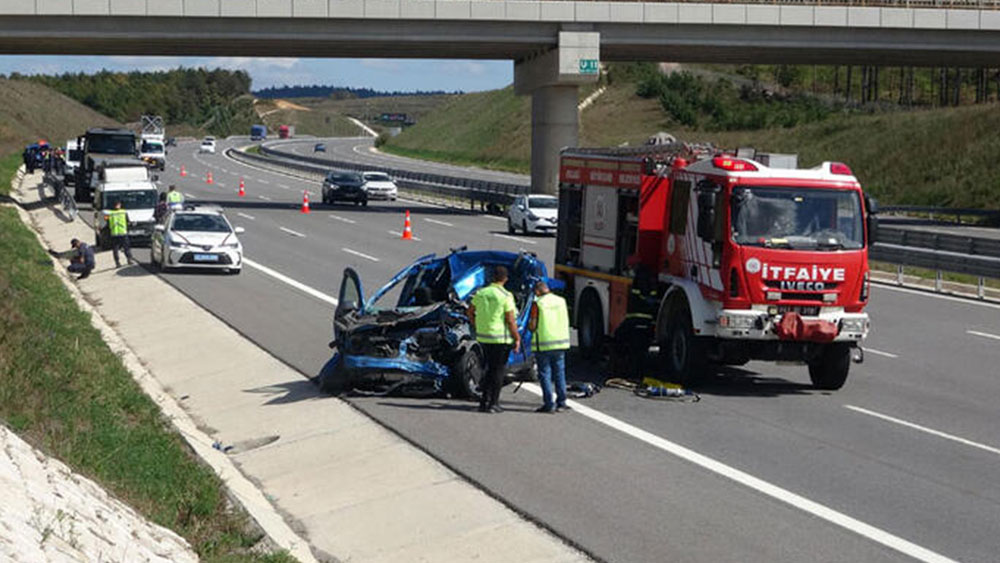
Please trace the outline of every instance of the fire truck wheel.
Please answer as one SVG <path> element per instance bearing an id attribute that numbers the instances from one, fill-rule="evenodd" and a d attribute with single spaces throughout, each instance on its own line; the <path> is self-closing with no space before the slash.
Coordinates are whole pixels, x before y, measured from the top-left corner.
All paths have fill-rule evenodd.
<path id="1" fill-rule="evenodd" d="M 823 351 L 816 360 L 810 363 L 808 367 L 810 378 L 815 388 L 823 390 L 839 390 L 844 384 L 849 374 L 851 350 L 848 345 L 836 343 L 826 345 Z"/>
<path id="2" fill-rule="evenodd" d="M 685 385 L 696 383 L 704 378 L 708 369 L 708 362 L 703 342 L 694 335 L 688 307 L 684 304 L 673 308 L 665 341 L 660 343 L 660 353 L 666 366 L 668 374 L 673 381 Z"/>
<path id="3" fill-rule="evenodd" d="M 451 371 L 451 392 L 456 396 L 473 400 L 480 400 L 480 382 L 485 372 L 485 360 L 482 351 L 478 345 L 472 344 L 463 351 L 453 365 Z"/>
<path id="4" fill-rule="evenodd" d="M 578 347 L 581 354 L 585 357 L 592 358 L 597 357 L 600 352 L 603 338 L 603 331 L 604 323 L 603 314 L 599 299 L 591 289 L 585 292 L 581 299 L 577 325 L 578 331 Z"/>

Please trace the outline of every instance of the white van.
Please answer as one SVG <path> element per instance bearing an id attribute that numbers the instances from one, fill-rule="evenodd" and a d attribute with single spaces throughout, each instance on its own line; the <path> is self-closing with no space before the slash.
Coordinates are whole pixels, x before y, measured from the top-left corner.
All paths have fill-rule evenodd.
<path id="1" fill-rule="evenodd" d="M 121 202 L 128 215 L 130 243 L 134 245 L 148 243 L 154 230 L 154 213 L 158 198 L 158 191 L 152 180 L 147 177 L 135 179 L 124 179 L 117 181 L 119 177 L 137 174 L 134 168 L 146 169 L 142 165 L 133 167 L 109 168 L 102 171 L 102 178 L 112 177 L 114 181 L 102 181 L 97 184 L 94 196 L 94 216 L 95 246 L 104 249 L 110 248 L 110 234 L 108 228 L 107 213 L 112 210 L 117 202 Z"/>
<path id="2" fill-rule="evenodd" d="M 165 170 L 166 153 L 163 136 L 155 134 L 143 134 L 140 141 L 139 158 L 151 167 L 161 171 Z"/>
<path id="3" fill-rule="evenodd" d="M 76 171 L 80 164 L 82 158 L 83 150 L 82 144 L 76 139 L 67 140 L 65 151 L 63 156 L 64 162 L 64 185 L 75 185 L 75 181 Z"/>

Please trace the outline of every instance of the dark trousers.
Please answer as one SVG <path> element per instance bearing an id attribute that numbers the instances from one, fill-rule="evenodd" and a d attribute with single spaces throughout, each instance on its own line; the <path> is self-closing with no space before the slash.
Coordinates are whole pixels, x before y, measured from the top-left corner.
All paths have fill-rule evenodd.
<path id="1" fill-rule="evenodd" d="M 480 409 L 487 409 L 497 405 L 505 374 L 507 361 L 512 347 L 510 344 L 481 344 L 485 355 L 486 370 L 480 385 L 481 392 Z"/>
<path id="2" fill-rule="evenodd" d="M 79 262 L 74 262 L 69 265 L 67 269 L 69 273 L 79 273 L 85 276 L 89 275 L 93 269 L 93 265 L 87 265 L 83 263 Z"/>
<path id="3" fill-rule="evenodd" d="M 120 266 L 119 255 L 119 247 L 123 250 L 125 256 L 129 263 L 133 262 L 133 258 L 130 249 L 130 244 L 128 235 L 118 235 L 116 236 L 111 236 L 113 255 L 116 266 Z"/>

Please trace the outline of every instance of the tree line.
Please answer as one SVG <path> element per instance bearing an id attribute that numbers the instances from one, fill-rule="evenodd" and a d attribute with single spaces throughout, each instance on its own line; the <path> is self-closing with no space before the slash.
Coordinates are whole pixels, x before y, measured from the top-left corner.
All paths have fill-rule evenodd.
<path id="1" fill-rule="evenodd" d="M 415 96 L 425 96 L 464 93 L 460 91 L 449 92 L 441 90 L 427 91 L 383 91 L 367 88 L 340 87 L 321 85 L 296 85 L 292 86 L 269 87 L 255 91 L 254 96 L 265 99 L 288 98 L 329 98 L 340 99 Z"/>

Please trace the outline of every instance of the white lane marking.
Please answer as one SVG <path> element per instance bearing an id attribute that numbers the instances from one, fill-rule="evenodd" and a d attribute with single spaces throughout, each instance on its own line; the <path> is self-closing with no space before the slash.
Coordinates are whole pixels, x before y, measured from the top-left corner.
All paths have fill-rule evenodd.
<path id="1" fill-rule="evenodd" d="M 347 253 L 363 258 L 376 262 L 380 261 L 379 259 L 374 257 L 342 246 L 341 250 Z"/>
<path id="2" fill-rule="evenodd" d="M 1000 340 L 1000 335 L 997 335 L 989 333 L 972 330 L 966 330 L 967 334 L 969 334 L 982 337 L 996 340 Z"/>
<path id="3" fill-rule="evenodd" d="M 537 243 L 536 241 L 498 233 L 493 233 L 493 236 L 527 244 L 536 245 Z"/>
<path id="4" fill-rule="evenodd" d="M 851 405 L 843 405 L 847 409 L 874 417 L 943 438 L 976 448 L 995 454 L 1000 455 L 1000 448 L 995 447 L 976 442 L 957 436 L 936 430 L 897 418 L 859 407 Z"/>
<path id="5" fill-rule="evenodd" d="M 454 225 L 450 223 L 443 221 L 438 220 L 429 218 L 425 218 L 424 217 L 425 221 L 443 226 L 450 227 L 454 227 Z"/>
<path id="6" fill-rule="evenodd" d="M 279 231 L 280 230 L 294 236 L 304 238 L 306 237 L 306 235 L 290 229 L 288 229 L 284 227 L 279 227 Z"/>
<path id="7" fill-rule="evenodd" d="M 257 197 L 260 199 L 267 201 L 272 201 L 271 198 L 268 197 L 263 195 L 258 195 Z"/>
<path id="8" fill-rule="evenodd" d="M 221 168 L 218 169 L 224 173 L 229 173 L 229 171 L 227 169 L 219 167 Z"/>
<path id="9" fill-rule="evenodd" d="M 336 306 L 338 305 L 338 300 L 300 282 L 286 276 L 274 270 L 247 258 L 244 255 L 243 263 L 254 268 L 309 295 L 318 299 Z"/>
<path id="10" fill-rule="evenodd" d="M 355 221 L 347 218 L 332 214 L 330 214 L 329 217 L 338 221 L 339 221 L 350 224 L 354 224 L 357 222 Z"/>
<path id="11" fill-rule="evenodd" d="M 287 190 L 290 190 L 293 189 L 288 186 L 283 184 L 277 184 L 277 185 L 279 188 Z"/>
<path id="12" fill-rule="evenodd" d="M 899 357 L 898 355 L 867 347 L 863 347 L 864 351 L 867 353 L 872 353 L 876 355 L 882 356 L 895 359 Z"/>
<path id="13" fill-rule="evenodd" d="M 264 179 L 260 179 L 256 181 L 260 182 L 259 183 L 268 185 L 271 183 Z"/>
<path id="14" fill-rule="evenodd" d="M 976 300 L 969 298 L 962 298 L 905 288 L 898 287 L 891 283 L 874 280 L 871 282 L 881 289 L 887 289 L 893 291 L 933 298 L 946 300 L 965 304 L 986 307 L 996 309 L 1000 309 L 1000 305 Z"/>
<path id="15" fill-rule="evenodd" d="M 659 449 L 780 501 L 916 559 L 927 562 L 958 563 L 951 559 L 828 507 L 730 466 L 678 444 L 631 425 L 587 406 L 577 401 L 568 401 L 575 412 Z M 543 395 L 537 384 L 523 384 L 524 389 L 538 396 Z"/>
<path id="16" fill-rule="evenodd" d="M 230 171 L 229 174 L 233 176 L 238 176 L 240 175 L 236 172 Z"/>
<path id="17" fill-rule="evenodd" d="M 243 217 L 250 220 L 255 220 L 255 217 L 251 215 L 246 214 L 241 212 L 237 212 L 237 215 L 241 217 Z"/>
<path id="18" fill-rule="evenodd" d="M 388 233 L 395 236 L 400 237 L 402 237 L 402 233 L 398 231 L 395 231 L 389 230 Z M 420 241 L 422 240 L 419 237 L 413 236 L 411 240 Z"/>
<path id="19" fill-rule="evenodd" d="M 184 197 L 188 199 L 197 199 L 197 196 L 188 193 L 184 193 Z"/>
<path id="20" fill-rule="evenodd" d="M 496 216 L 494 215 L 484 214 L 479 216 L 499 221 L 503 221 L 506 222 L 508 218 Z"/>

